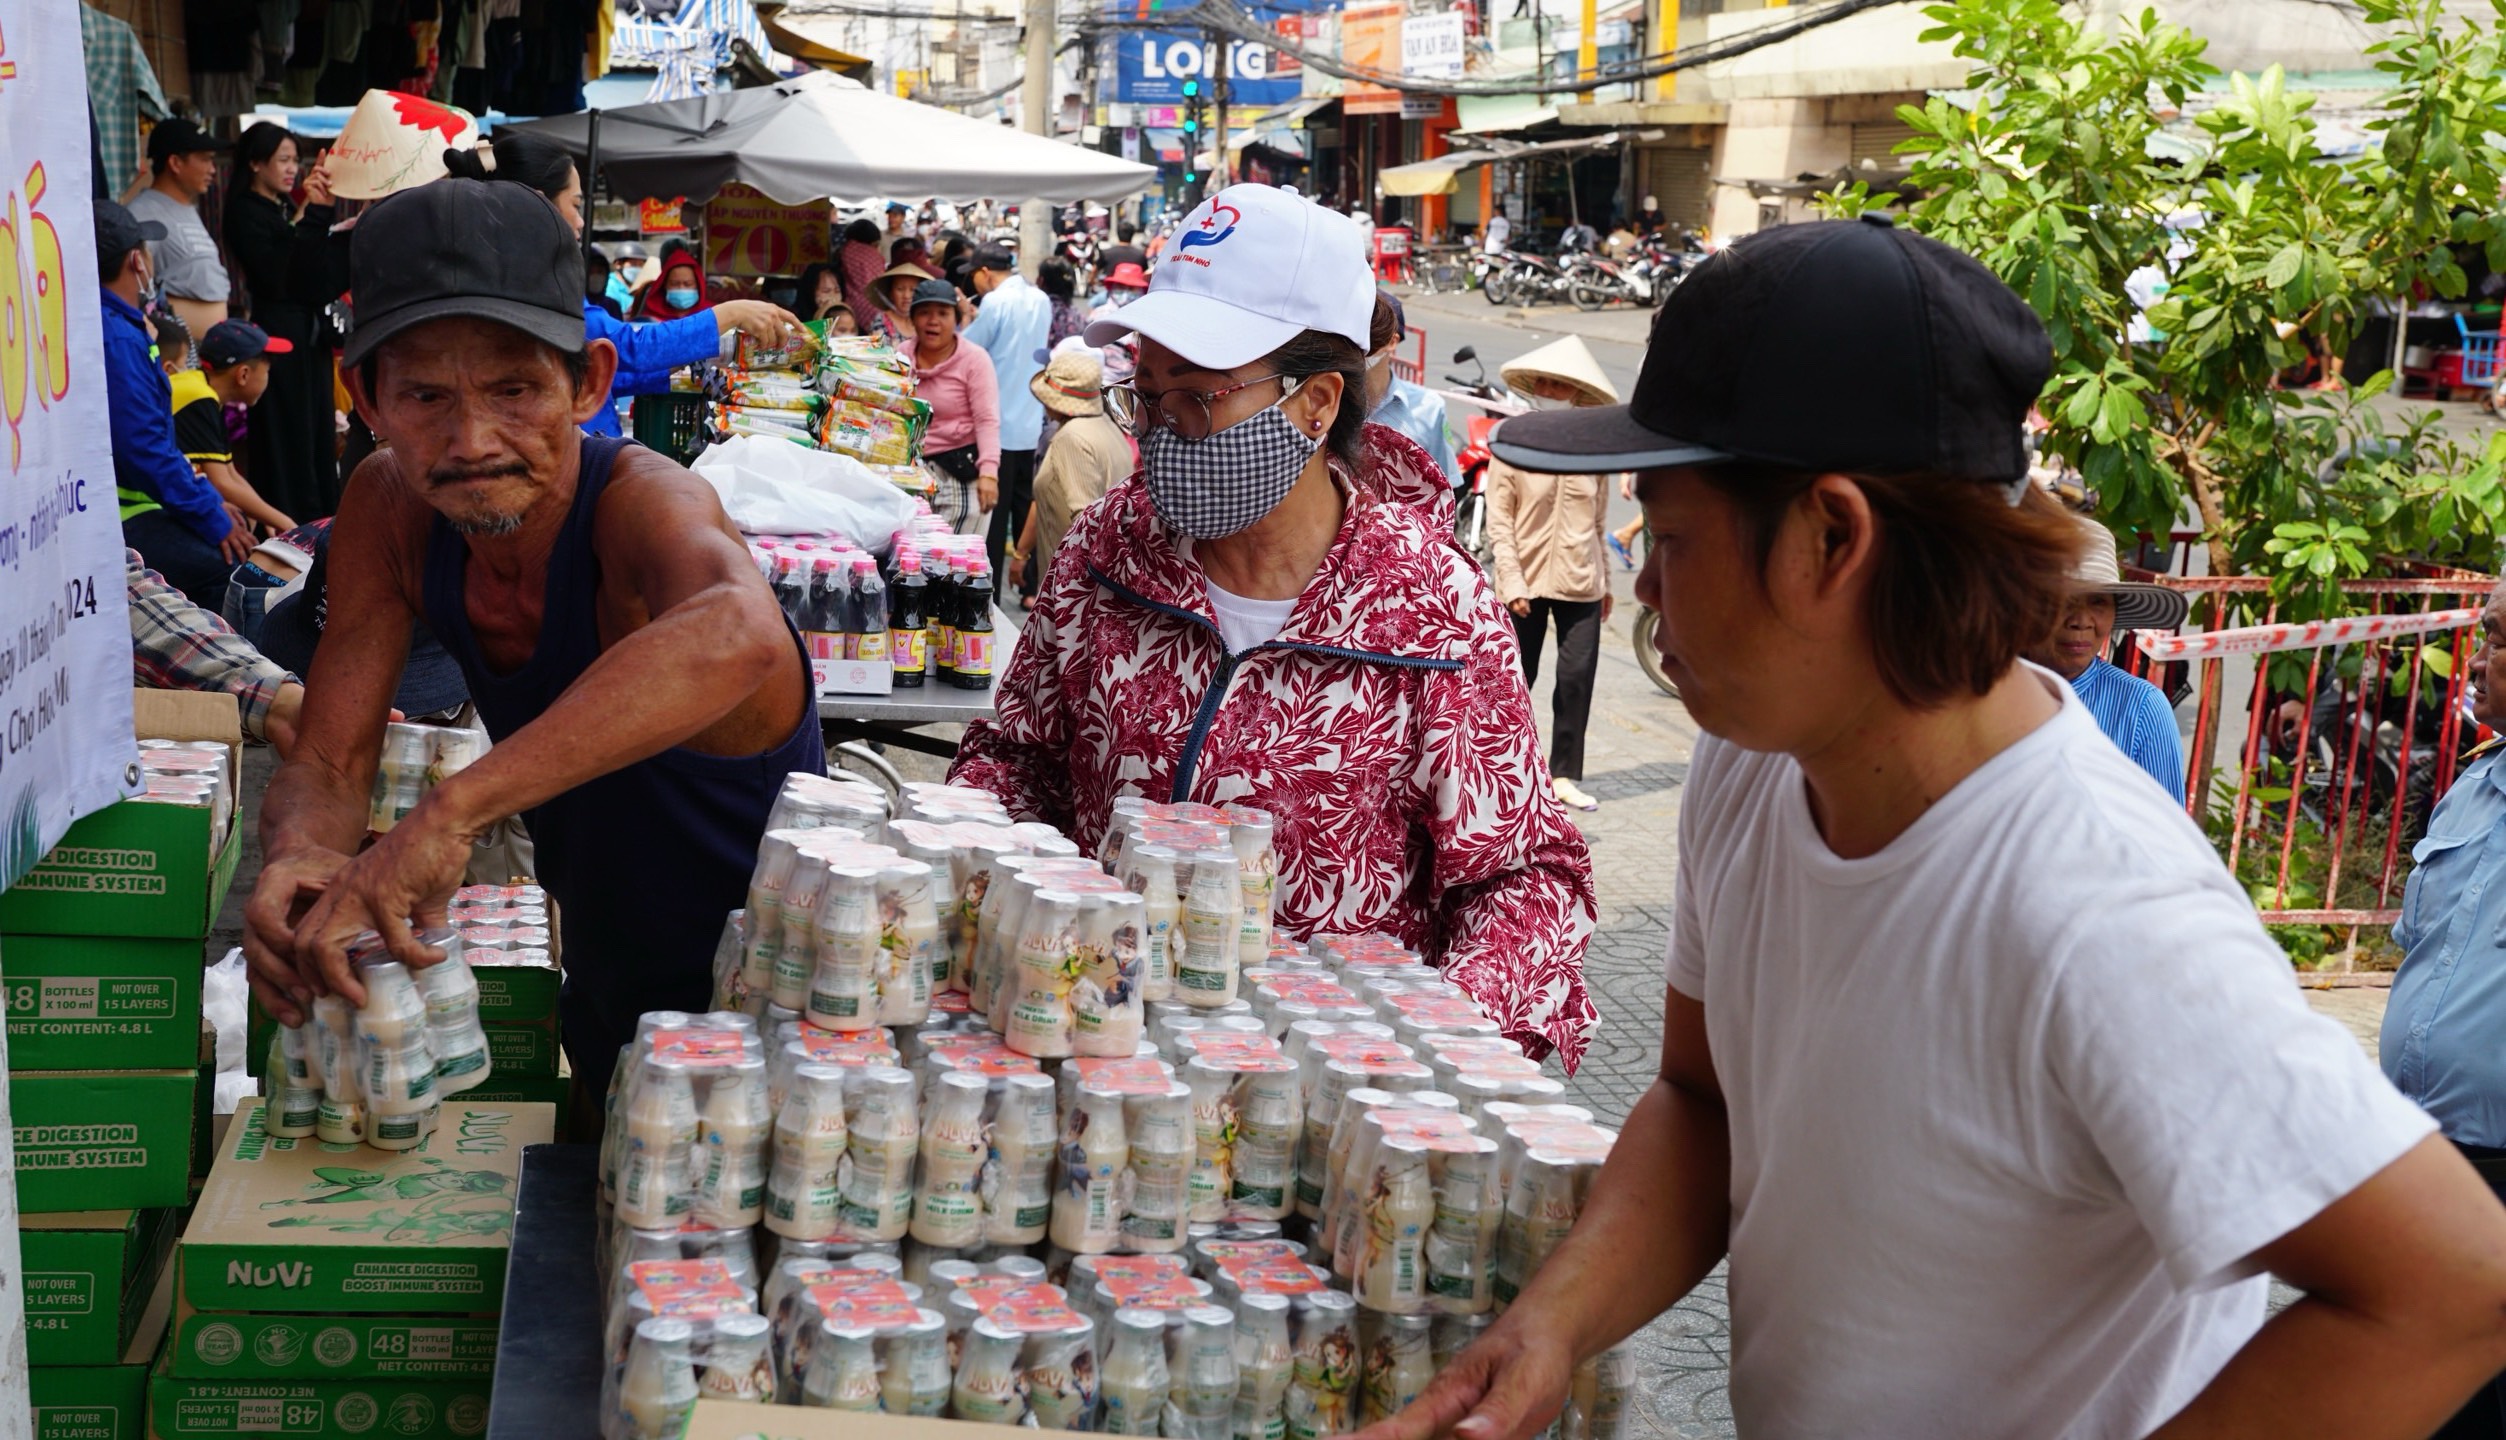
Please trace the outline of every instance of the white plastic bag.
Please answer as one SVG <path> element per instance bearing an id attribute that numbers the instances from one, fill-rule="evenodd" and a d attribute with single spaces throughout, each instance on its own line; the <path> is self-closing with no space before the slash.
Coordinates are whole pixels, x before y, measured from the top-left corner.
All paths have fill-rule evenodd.
<path id="1" fill-rule="evenodd" d="M 232 947 L 223 959 L 206 969 L 204 977 L 204 1012 L 216 1035 L 215 1114 L 232 1114 L 240 1100 L 260 1093 L 258 1085 L 246 1072 L 249 988 L 241 949 Z"/>
<path id="2" fill-rule="evenodd" d="M 847 455 L 817 450 L 774 437 L 742 435 L 706 449 L 691 468 L 715 487 L 729 516 L 740 529 L 751 534 L 841 534 L 877 553 L 885 553 L 893 535 L 912 521 L 914 501 L 898 487 Z"/>

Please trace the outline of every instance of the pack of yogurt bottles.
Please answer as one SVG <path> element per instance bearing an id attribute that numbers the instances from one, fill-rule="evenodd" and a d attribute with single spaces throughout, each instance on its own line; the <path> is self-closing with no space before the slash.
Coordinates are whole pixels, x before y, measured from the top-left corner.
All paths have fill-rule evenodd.
<path id="1" fill-rule="evenodd" d="M 673 1434 L 698 1396 L 1206 1440 L 1322 1440 L 1395 1412 L 1486 1328 L 1564 1237 L 1613 1138 L 1452 982 L 1391 936 L 1280 938 L 1270 923 L 1271 820 L 1259 810 L 1124 803 L 1097 856 L 966 786 L 908 785 L 898 801 L 853 781 L 795 777 L 777 803 L 745 907 L 728 917 L 716 965 L 716 1010 L 645 1015 L 615 1074 L 602 1150 L 600 1268 L 609 1315 L 610 1440 Z M 1615 1440 L 1627 1387 L 1625 1356 L 1611 1354 L 1579 1370 L 1559 1436 Z M 1177 984 L 1197 964 L 1220 983 Z"/>
<path id="2" fill-rule="evenodd" d="M 385 739 L 370 797 L 368 828 L 373 833 L 387 833 L 416 807 L 425 794 L 451 775 L 476 762 L 490 747 L 490 738 L 483 728 L 392 722 L 386 726 Z"/>
<path id="3" fill-rule="evenodd" d="M 487 1037 L 478 1014 L 479 992 L 460 929 L 448 927 L 417 931 L 418 942 L 443 951 L 445 959 L 413 970 L 390 956 L 378 935 L 367 931 L 349 944 L 347 957 L 365 993 L 364 1004 L 352 1007 L 339 995 L 318 997 L 305 1024 L 282 1027 L 273 1038 L 268 1070 L 272 1099 L 265 1116 L 269 1134 L 392 1150 L 416 1149 L 436 1127 L 442 1101 L 480 1085 L 492 1073 Z"/>
<path id="4" fill-rule="evenodd" d="M 129 798 L 138 803 L 177 805 L 208 810 L 211 815 L 211 851 L 220 846 L 236 811 L 230 776 L 232 748 L 220 741 L 149 738 L 138 741 L 141 791 Z"/>

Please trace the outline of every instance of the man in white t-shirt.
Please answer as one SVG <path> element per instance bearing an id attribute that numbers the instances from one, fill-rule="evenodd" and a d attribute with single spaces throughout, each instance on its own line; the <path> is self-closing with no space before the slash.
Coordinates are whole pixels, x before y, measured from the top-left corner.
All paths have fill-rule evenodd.
<path id="1" fill-rule="evenodd" d="M 1732 1411 L 1747 1440 L 1823 1437 L 2423 1437 L 2506 1361 L 2506 1211 L 2342 1029 L 2306 1009 L 2279 952 L 2201 834 L 2104 736 L 2059 677 L 2016 658 L 2059 619 L 2079 534 L 2054 502 L 2026 482 L 2021 419 L 2051 370 L 2047 336 L 2020 300 L 1971 258 L 1883 223 L 1842 221 L 1769 230 L 1708 261 L 1668 302 L 1630 406 L 1523 415 L 1498 429 L 1494 453 L 1520 469 L 1635 472 L 1654 546 L 1637 593 L 1659 611 L 1663 663 L 1703 731 L 1684 793 L 1661 1076 L 1634 1109 L 1573 1230 L 1496 1325 L 1402 1414 L 1359 1440 L 1520 1440 L 1555 1413 L 1575 1364 L 1616 1344 L 1730 1258 Z M 2266 1271 L 2305 1293 L 2266 1325 Z"/>

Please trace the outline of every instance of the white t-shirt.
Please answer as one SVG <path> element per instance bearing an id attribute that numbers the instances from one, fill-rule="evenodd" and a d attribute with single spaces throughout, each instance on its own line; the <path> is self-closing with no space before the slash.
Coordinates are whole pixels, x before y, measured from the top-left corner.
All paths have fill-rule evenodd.
<path id="1" fill-rule="evenodd" d="M 2433 1131 L 2432 1121 L 2392 1089 L 2346 1031 L 2306 1008 L 2280 954 L 2200 833 L 2097 728 L 2066 684 L 2030 666 L 2061 706 L 2060 714 L 1974 772 L 1877 856 L 1841 860 L 1817 833 L 1797 763 L 1709 738 L 1699 743 L 1683 799 L 1670 984 L 1701 1003 L 1731 1129 L 1732 1407 L 1741 1432 L 1761 1440 L 1845 1435 L 2130 1440 L 2186 1405 L 2263 1322 L 2268 1282 L 2239 1263 L 2347 1193 Z"/>
<path id="2" fill-rule="evenodd" d="M 1510 240 L 1510 218 L 1501 213 L 1489 217 L 1484 230 L 1484 251 L 1494 255 L 1506 249 Z"/>
<path id="3" fill-rule="evenodd" d="M 1236 595 L 1205 579 L 1207 594 L 1229 654 L 1239 654 L 1272 640 L 1287 623 L 1297 603 L 1295 598 L 1284 600 L 1259 600 Z"/>

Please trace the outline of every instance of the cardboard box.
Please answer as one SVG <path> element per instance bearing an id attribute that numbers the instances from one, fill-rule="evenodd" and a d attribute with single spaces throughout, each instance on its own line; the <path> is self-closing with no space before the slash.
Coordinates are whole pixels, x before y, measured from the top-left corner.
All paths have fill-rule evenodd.
<path id="1" fill-rule="evenodd" d="M 31 1367 L 28 1374 L 35 1440 L 139 1440 L 144 1433 L 149 1366 L 166 1335 L 172 1303 L 171 1269 L 160 1272 L 143 1309 L 140 1324 L 120 1354 L 120 1364 L 62 1367 Z"/>
<path id="2" fill-rule="evenodd" d="M 482 949 L 468 952 L 479 991 L 479 1012 L 483 1022 L 555 1025 L 562 977 L 558 963 L 515 963 L 510 953 Z"/>
<path id="3" fill-rule="evenodd" d="M 238 1110 L 178 1250 L 180 1299 L 191 1311 L 470 1316 L 501 1308 L 517 1178 L 524 1146 L 549 1141 L 555 1118 L 550 1106 L 445 1104 L 437 1131 L 416 1149 L 399 1152 L 270 1137 L 262 1127 L 263 1100 L 248 1100 Z"/>
<path id="4" fill-rule="evenodd" d="M 134 1071 L 69 1071 L 12 1073 L 9 1084 L 19 1206 L 28 1212 L 179 1207 L 188 1201 L 199 1073 L 188 1065 L 181 1069 Z"/>
<path id="5" fill-rule="evenodd" d="M 552 1076 L 514 1076 L 494 1071 L 483 1083 L 457 1097 L 465 1103 L 544 1103 L 556 1107 L 561 1128 L 572 1082 L 570 1076 L 563 1074 Z"/>
<path id="6" fill-rule="evenodd" d="M 110 1367 L 119 1362 L 136 1334 L 180 1228 L 178 1211 L 159 1209 L 76 1212 L 22 1216 L 20 1227 L 28 1358 L 34 1366 Z"/>
<path id="7" fill-rule="evenodd" d="M 240 851 L 240 826 L 230 823 L 221 837 L 208 810 L 183 806 L 121 802 L 76 821 L 58 845 L 0 897 L 0 935 L 88 935 L 202 939 L 210 930 L 234 875 Z M 240 795 L 239 756 L 242 737 L 236 701 L 225 694 L 141 689 L 134 694 L 134 719 L 139 738 L 217 740 L 229 744 L 229 791 Z"/>
<path id="8" fill-rule="evenodd" d="M 370 1436 L 471 1437 L 486 1432 L 490 1382 L 425 1382 L 384 1379 L 321 1381 L 246 1381 L 189 1379 L 169 1374 L 162 1363 L 149 1381 L 149 1434 L 156 1440 L 191 1440 L 247 1434 L 281 1434 L 301 1440 L 364 1440 Z M 587 1416 L 586 1434 L 595 1428 Z"/>
<path id="9" fill-rule="evenodd" d="M 490 1084 L 503 1080 L 553 1077 L 559 1073 L 560 1046 L 554 1023 L 531 1025 L 487 1023 L 483 1025 L 488 1039 L 491 1068 Z"/>
<path id="10" fill-rule="evenodd" d="M 197 1379 L 341 1379 L 396 1378 L 441 1380 L 488 1379 L 493 1373 L 499 1329 L 496 1317 L 390 1317 L 219 1313 L 201 1314 L 184 1307 L 176 1320 L 168 1364 L 171 1375 Z"/>
<path id="11" fill-rule="evenodd" d="M 0 995 L 5 995 L 9 1066 L 17 1071 L 101 1068 L 174 1068 L 190 1063 L 202 1017 L 203 949 L 198 940 L 118 937 L 16 936 L 0 940 Z"/>

